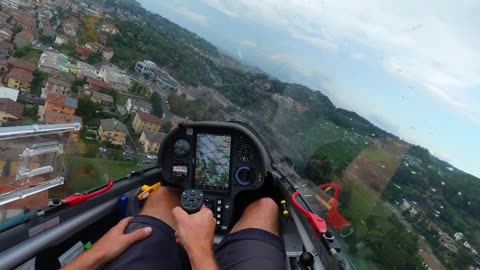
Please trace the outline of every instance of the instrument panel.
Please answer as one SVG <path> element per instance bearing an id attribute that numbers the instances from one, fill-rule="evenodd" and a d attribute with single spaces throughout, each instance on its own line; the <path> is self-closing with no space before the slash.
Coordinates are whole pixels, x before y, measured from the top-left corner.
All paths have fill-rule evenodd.
<path id="1" fill-rule="evenodd" d="M 205 198 L 205 205 L 212 210 L 217 221 L 217 230 L 226 231 L 230 226 L 235 196 L 242 191 L 258 189 L 263 185 L 269 163 L 267 153 L 263 145 L 251 130 L 237 123 L 223 122 L 198 122 L 180 126 L 169 134 L 163 142 L 159 151 L 159 164 L 162 169 L 163 178 L 167 183 L 187 189 L 197 189 L 203 191 Z"/>

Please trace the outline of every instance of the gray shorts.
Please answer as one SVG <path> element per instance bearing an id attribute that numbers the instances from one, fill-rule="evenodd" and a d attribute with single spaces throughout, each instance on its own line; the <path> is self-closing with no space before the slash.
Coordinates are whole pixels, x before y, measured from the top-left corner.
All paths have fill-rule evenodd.
<path id="1" fill-rule="evenodd" d="M 174 230 L 168 225 L 161 220 L 148 216 L 136 216 L 128 226 L 125 232 L 131 232 L 141 228 L 149 226 L 152 227 L 152 234 L 147 238 L 134 244 L 128 249 L 118 258 L 106 266 L 104 269 L 172 269 L 177 270 L 190 269 L 188 257 L 183 248 L 176 243 Z M 269 232 L 258 229 L 245 229 L 226 236 L 215 248 L 215 256 L 220 269 L 236 270 L 267 269 L 286 269 L 285 250 L 281 238 Z"/>

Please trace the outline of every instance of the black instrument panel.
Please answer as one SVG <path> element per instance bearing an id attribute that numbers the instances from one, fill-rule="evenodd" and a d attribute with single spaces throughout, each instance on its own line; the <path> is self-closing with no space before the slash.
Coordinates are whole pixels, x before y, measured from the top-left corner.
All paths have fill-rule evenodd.
<path id="1" fill-rule="evenodd" d="M 159 164 L 162 169 L 163 178 L 166 183 L 188 189 L 198 189 L 204 193 L 205 205 L 212 210 L 217 221 L 217 230 L 225 231 L 230 227 L 234 200 L 236 195 L 242 191 L 258 189 L 263 185 L 269 163 L 268 157 L 262 143 L 258 139 L 249 129 L 236 123 L 216 122 L 200 122 L 179 126 L 166 137 L 159 150 Z"/>

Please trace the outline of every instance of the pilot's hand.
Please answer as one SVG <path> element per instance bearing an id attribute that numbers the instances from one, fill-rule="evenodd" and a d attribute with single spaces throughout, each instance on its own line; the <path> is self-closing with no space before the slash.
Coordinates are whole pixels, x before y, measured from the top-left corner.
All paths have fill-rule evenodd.
<path id="1" fill-rule="evenodd" d="M 190 215 L 179 207 L 175 207 L 172 211 L 177 224 L 177 229 L 176 234 L 177 242 L 181 244 L 189 254 L 194 253 L 201 250 L 205 251 L 212 252 L 213 248 L 213 242 L 215 226 L 216 222 L 214 218 L 211 210 L 204 206 L 203 205 L 199 212 Z"/>
<path id="2" fill-rule="evenodd" d="M 118 224 L 113 227 L 93 245 L 91 249 L 83 253 L 63 268 L 61 270 L 90 269 L 100 269 L 107 263 L 111 261 L 120 255 L 129 247 L 136 242 L 146 238 L 150 235 L 152 230 L 150 227 L 142 228 L 130 233 L 126 234 L 124 232 L 129 223 L 132 219 L 132 217 L 128 217 L 121 220 Z"/>

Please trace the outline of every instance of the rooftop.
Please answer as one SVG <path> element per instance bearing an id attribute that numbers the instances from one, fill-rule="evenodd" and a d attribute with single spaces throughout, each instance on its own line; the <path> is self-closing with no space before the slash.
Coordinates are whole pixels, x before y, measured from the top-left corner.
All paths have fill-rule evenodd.
<path id="1" fill-rule="evenodd" d="M 96 86 L 95 87 L 107 89 L 113 87 L 109 83 L 102 80 L 92 79 L 91 79 L 89 83 L 91 87 L 92 86 Z"/>
<path id="2" fill-rule="evenodd" d="M 29 31 L 23 31 L 21 32 L 17 34 L 16 33 L 15 39 L 19 37 L 27 39 L 33 39 L 33 33 Z"/>
<path id="3" fill-rule="evenodd" d="M 23 105 L 12 100 L 8 98 L 0 98 L 0 111 L 2 111 L 10 114 L 19 119 L 21 118 L 23 114 L 24 107 Z"/>
<path id="4" fill-rule="evenodd" d="M 49 83 L 65 87 L 71 87 L 72 83 L 71 81 L 68 81 L 64 79 L 58 77 L 50 76 L 49 75 L 47 82 L 48 83 Z"/>
<path id="5" fill-rule="evenodd" d="M 1 86 L 0 87 L 0 98 L 7 98 L 11 99 L 11 100 L 16 102 L 19 94 L 19 90 L 14 89 Z"/>
<path id="6" fill-rule="evenodd" d="M 47 96 L 47 102 L 55 104 L 72 108 L 76 109 L 78 106 L 78 102 L 76 99 L 62 95 L 58 95 L 54 93 L 48 93 Z"/>
<path id="7" fill-rule="evenodd" d="M 166 136 L 166 134 L 164 133 L 157 132 L 148 130 L 144 130 L 143 132 L 145 135 L 146 139 L 152 143 L 156 143 L 160 144 L 164 139 Z"/>
<path id="8" fill-rule="evenodd" d="M 80 47 L 78 47 L 74 50 L 84 58 L 88 58 L 92 53 L 88 50 L 84 48 Z"/>
<path id="9" fill-rule="evenodd" d="M 92 91 L 92 97 L 99 100 L 110 103 L 113 103 L 114 101 L 113 97 L 109 95 L 94 91 Z"/>
<path id="10" fill-rule="evenodd" d="M 45 51 L 41 56 L 39 62 L 39 67 L 43 67 L 55 69 L 60 70 L 66 69 L 66 67 L 61 68 L 68 63 L 68 58 L 66 55 L 49 51 Z"/>
<path id="11" fill-rule="evenodd" d="M 114 118 L 110 118 L 112 119 L 101 119 L 101 123 L 100 125 L 104 131 L 116 131 L 121 132 L 125 134 L 128 134 L 128 130 L 126 126 L 120 121 Z"/>
<path id="12" fill-rule="evenodd" d="M 152 110 L 152 105 L 149 103 L 145 101 L 138 99 L 131 99 L 129 98 L 130 101 L 133 106 L 136 106 L 144 108 L 151 110 Z"/>
<path id="13" fill-rule="evenodd" d="M 0 44 L 0 48 L 3 49 L 13 49 L 14 45 L 15 44 L 9 43 L 11 42 L 1 41 Z"/>
<path id="14" fill-rule="evenodd" d="M 137 112 L 138 117 L 144 122 L 145 122 L 157 125 L 161 125 L 162 121 L 161 119 L 154 115 L 141 112 Z"/>
<path id="15" fill-rule="evenodd" d="M 68 123 L 79 122 L 79 118 L 71 115 L 67 115 L 57 112 L 53 111 L 49 111 L 44 113 L 44 122 L 48 124 L 63 124 Z"/>
<path id="16" fill-rule="evenodd" d="M 22 69 L 27 70 L 33 72 L 35 68 L 35 65 L 32 63 L 20 60 L 16 58 L 12 57 L 11 56 L 8 60 L 8 64 L 12 65 L 13 67 Z"/>
<path id="17" fill-rule="evenodd" d="M 19 68 L 14 67 L 8 74 L 6 78 L 9 79 L 13 79 L 19 81 L 23 83 L 31 83 L 32 79 L 33 79 L 33 75 L 31 71 L 26 70 Z"/>

